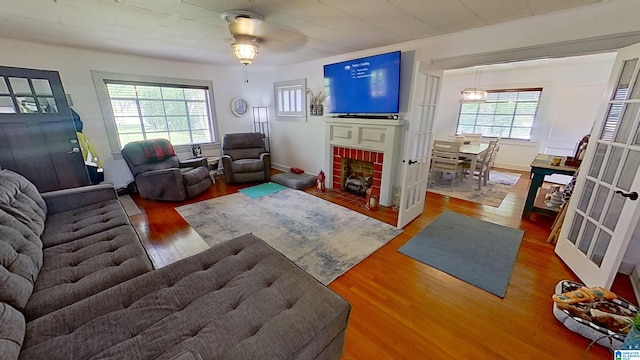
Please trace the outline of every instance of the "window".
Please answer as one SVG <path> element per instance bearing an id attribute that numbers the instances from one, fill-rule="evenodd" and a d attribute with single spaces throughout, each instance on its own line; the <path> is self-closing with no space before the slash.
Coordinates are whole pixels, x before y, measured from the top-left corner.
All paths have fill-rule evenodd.
<path id="1" fill-rule="evenodd" d="M 274 88 L 276 103 L 276 118 L 279 120 L 291 120 L 306 121 L 306 79 L 301 79 L 297 80 L 285 81 L 275 83 Z"/>
<path id="2" fill-rule="evenodd" d="M 51 113 L 58 113 L 58 106 L 54 97 L 50 83 L 48 79 L 44 79 L 20 77 L 10 77 L 0 76 L 0 113 L 9 114 L 21 113 L 26 114 L 38 113 L 42 114 Z"/>
<path id="3" fill-rule="evenodd" d="M 530 140 L 539 101 L 543 88 L 527 89 L 497 90 L 488 91 L 487 101 L 479 103 L 461 103 L 456 133 L 481 133 L 485 136 L 524 140 Z"/>
<path id="4" fill-rule="evenodd" d="M 135 77 L 124 75 L 104 74 L 96 73 L 94 78 L 105 118 L 110 120 L 107 127 L 112 150 L 117 154 L 126 143 L 140 140 L 158 138 L 167 138 L 174 146 L 209 143 L 215 143 L 215 125 L 212 108 L 211 83 L 184 80 Z"/>

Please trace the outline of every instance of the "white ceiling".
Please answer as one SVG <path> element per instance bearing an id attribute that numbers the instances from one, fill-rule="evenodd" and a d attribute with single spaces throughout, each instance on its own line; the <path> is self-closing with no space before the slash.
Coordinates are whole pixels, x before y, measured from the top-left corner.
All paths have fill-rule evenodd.
<path id="1" fill-rule="evenodd" d="M 238 64 L 230 53 L 231 38 L 227 23 L 220 18 L 220 12 L 236 9 L 252 11 L 263 16 L 265 20 L 260 29 L 261 39 L 258 60 L 261 65 L 279 66 L 485 26 L 576 7 L 593 5 L 603 0 L 0 0 L 0 37 L 175 60 L 214 64 L 225 66 Z"/>

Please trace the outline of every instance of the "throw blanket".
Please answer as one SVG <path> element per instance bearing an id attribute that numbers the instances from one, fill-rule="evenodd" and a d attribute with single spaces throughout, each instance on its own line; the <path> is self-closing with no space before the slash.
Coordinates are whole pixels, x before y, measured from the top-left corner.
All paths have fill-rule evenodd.
<path id="1" fill-rule="evenodd" d="M 158 139 L 154 140 L 151 140 L 144 145 L 143 146 L 144 155 L 148 162 L 153 163 L 161 161 L 170 157 L 175 156 L 175 152 L 173 147 L 169 141 L 164 139 Z"/>

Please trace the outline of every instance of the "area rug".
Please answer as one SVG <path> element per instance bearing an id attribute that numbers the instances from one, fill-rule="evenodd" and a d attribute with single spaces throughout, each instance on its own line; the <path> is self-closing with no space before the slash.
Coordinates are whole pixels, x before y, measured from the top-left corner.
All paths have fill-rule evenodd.
<path id="1" fill-rule="evenodd" d="M 182 216 L 210 246 L 246 233 L 253 233 L 269 244 L 325 285 L 329 283 L 397 236 L 402 230 L 390 225 L 298 190 L 287 189 L 257 198 L 251 198 L 239 193 L 229 195 L 179 207 L 176 209 Z"/>
<path id="2" fill-rule="evenodd" d="M 427 189 L 430 192 L 491 206 L 495 207 L 499 207 L 502 202 L 513 186 L 520 179 L 520 174 L 503 172 L 492 170 L 490 174 L 490 178 L 486 186 L 482 186 L 481 190 L 477 190 L 477 180 L 473 180 L 467 176 L 460 184 L 452 188 L 450 184 L 450 180 L 445 176 L 441 182 Z"/>
<path id="3" fill-rule="evenodd" d="M 280 191 L 287 189 L 288 188 L 275 183 L 270 182 L 246 188 L 240 189 L 239 191 L 244 194 L 252 198 L 256 198 L 260 197 Z"/>
<path id="4" fill-rule="evenodd" d="M 506 227 L 448 211 L 443 213 L 424 229 L 397 251 L 451 275 L 461 280 L 500 297 L 504 297 L 524 234 L 522 230 Z"/>

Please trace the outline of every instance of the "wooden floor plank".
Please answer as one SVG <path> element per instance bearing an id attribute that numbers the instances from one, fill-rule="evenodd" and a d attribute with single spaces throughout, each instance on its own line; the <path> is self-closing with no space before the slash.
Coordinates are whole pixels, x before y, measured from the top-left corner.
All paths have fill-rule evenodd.
<path id="1" fill-rule="evenodd" d="M 589 341 L 563 327 L 553 316 L 551 310 L 551 296 L 556 283 L 562 279 L 578 280 L 554 253 L 552 245 L 545 242 L 554 219 L 539 216 L 534 220 L 520 218 L 529 183 L 528 176 L 524 173 L 499 207 L 490 207 L 431 193 L 427 194 L 424 213 L 404 228 L 401 234 L 328 286 L 353 304 L 347 332 L 344 359 L 581 359 Z M 446 210 L 526 231 L 506 294 L 502 299 L 401 254 L 397 250 Z M 175 207 L 237 192 L 241 188 L 255 184 L 228 185 L 219 179 L 208 192 L 186 202 L 174 203 L 150 201 L 131 196 L 144 213 L 130 217 L 157 267 L 161 267 L 204 249 L 206 245 L 184 219 L 175 211 Z M 398 214 L 390 208 L 381 207 L 379 211 L 367 211 L 361 203 L 332 198 L 331 192 L 320 193 L 311 188 L 307 192 L 394 225 Z M 628 276 L 617 276 L 613 290 L 627 299 L 635 299 Z M 589 359 L 612 359 L 611 354 L 602 346 L 595 346 L 589 353 Z"/>

